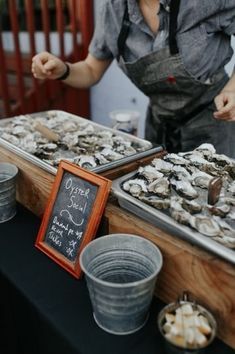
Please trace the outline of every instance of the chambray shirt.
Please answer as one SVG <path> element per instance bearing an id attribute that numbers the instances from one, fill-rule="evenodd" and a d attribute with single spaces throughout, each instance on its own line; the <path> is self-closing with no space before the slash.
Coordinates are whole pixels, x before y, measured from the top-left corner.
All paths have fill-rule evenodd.
<path id="1" fill-rule="evenodd" d="M 235 34 L 235 0 L 181 0 L 177 26 L 177 34 L 176 36 L 179 49 L 184 64 L 187 71 L 197 79 L 206 80 L 218 70 L 225 66 L 234 54 L 231 45 L 231 35 Z M 127 0 L 128 4 L 128 8 L 131 25 L 125 48 L 125 61 L 130 63 L 134 62 L 140 58 L 158 50 L 168 45 L 169 21 L 169 6 L 170 0 L 160 0 L 160 9 L 159 16 L 160 26 L 157 35 L 154 35 L 148 26 L 145 22 L 138 5 L 138 0 Z M 125 6 L 125 0 L 99 0 L 98 16 L 95 29 L 94 35 L 89 47 L 89 52 L 98 59 L 107 59 L 116 58 L 118 54 L 117 40 L 120 33 Z"/>

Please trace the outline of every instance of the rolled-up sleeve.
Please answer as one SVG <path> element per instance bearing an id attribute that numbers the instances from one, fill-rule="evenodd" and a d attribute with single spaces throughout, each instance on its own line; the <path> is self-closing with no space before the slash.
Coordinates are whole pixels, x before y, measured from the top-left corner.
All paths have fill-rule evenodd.
<path id="1" fill-rule="evenodd" d="M 228 35 L 235 35 L 235 0 L 224 0 L 224 8 L 220 16 L 220 25 L 223 31 Z"/>
<path id="2" fill-rule="evenodd" d="M 102 0 L 104 1 L 100 1 L 97 14 L 96 21 L 95 29 L 91 42 L 89 46 L 89 53 L 93 55 L 95 58 L 100 59 L 109 59 L 113 58 L 112 52 L 111 51 L 107 44 L 107 37 L 106 39 L 107 32 L 107 28 L 109 21 L 107 7 L 107 1 Z"/>

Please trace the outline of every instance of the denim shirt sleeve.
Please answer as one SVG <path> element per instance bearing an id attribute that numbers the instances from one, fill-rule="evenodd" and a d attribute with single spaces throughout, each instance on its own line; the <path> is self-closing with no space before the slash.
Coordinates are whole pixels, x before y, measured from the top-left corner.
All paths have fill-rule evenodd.
<path id="1" fill-rule="evenodd" d="M 223 9 L 221 12 L 219 22 L 220 20 L 220 25 L 223 32 L 230 36 L 233 35 L 235 35 L 235 0 L 224 0 L 224 4 Z"/>
<path id="2" fill-rule="evenodd" d="M 89 53 L 91 53 L 95 58 L 100 59 L 109 59 L 113 58 L 112 52 L 110 50 L 108 45 L 107 44 L 107 40 L 106 36 L 107 32 L 107 24 L 110 22 L 109 17 L 107 13 L 107 1 L 105 0 L 99 0 L 99 4 L 96 22 L 95 29 L 92 39 L 89 46 Z"/>

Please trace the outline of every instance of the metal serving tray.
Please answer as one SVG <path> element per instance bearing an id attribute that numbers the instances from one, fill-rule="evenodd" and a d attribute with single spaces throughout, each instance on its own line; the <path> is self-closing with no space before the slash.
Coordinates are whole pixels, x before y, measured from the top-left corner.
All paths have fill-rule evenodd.
<path id="1" fill-rule="evenodd" d="M 149 141 L 136 137 L 126 133 L 109 128 L 76 115 L 59 110 L 53 110 L 51 111 L 39 112 L 25 115 L 26 117 L 29 116 L 33 118 L 46 116 L 48 113 L 57 114 L 61 117 L 68 118 L 68 116 L 80 123 L 88 123 L 92 125 L 95 130 L 103 130 L 112 132 L 116 135 L 124 137 L 125 139 L 137 144 L 145 150 L 136 153 L 102 165 L 100 165 L 90 169 L 92 171 L 96 173 L 102 172 L 118 167 L 159 152 L 163 151 L 163 147 L 159 145 L 160 146 L 153 147 Z M 21 157 L 46 171 L 54 175 L 57 173 L 57 168 L 45 162 L 39 158 L 25 151 L 0 137 L 0 146 L 1 146 Z M 0 126 L 4 126 L 14 120 L 15 116 L 11 118 L 0 119 Z"/>
<path id="2" fill-rule="evenodd" d="M 165 231 L 174 236 L 176 236 L 194 245 L 200 246 L 200 247 L 209 251 L 217 255 L 235 265 L 235 251 L 226 247 L 210 238 L 199 233 L 184 225 L 178 223 L 170 216 L 166 213 L 152 207 L 148 205 L 133 197 L 121 188 L 122 183 L 128 180 L 136 175 L 137 171 L 132 172 L 112 181 L 112 194 L 116 196 L 121 207 L 129 211 L 148 222 L 149 222 Z"/>

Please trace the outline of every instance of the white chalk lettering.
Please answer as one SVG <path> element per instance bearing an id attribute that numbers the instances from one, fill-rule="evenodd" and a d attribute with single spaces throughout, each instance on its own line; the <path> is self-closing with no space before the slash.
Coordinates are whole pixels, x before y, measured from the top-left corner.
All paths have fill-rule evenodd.
<path id="1" fill-rule="evenodd" d="M 77 240 L 80 240 L 82 238 L 83 232 L 80 232 L 76 231 Z"/>
<path id="2" fill-rule="evenodd" d="M 74 230 L 73 229 L 69 229 L 68 234 L 68 236 L 73 236 L 74 234 Z"/>
<path id="3" fill-rule="evenodd" d="M 52 225 L 51 227 L 52 231 L 55 231 L 53 232 L 62 237 L 63 237 L 63 230 L 59 230 L 58 227 L 57 229 L 55 225 Z"/>
<path id="4" fill-rule="evenodd" d="M 77 242 L 78 241 L 72 240 L 70 242 L 69 240 L 69 245 L 74 249 L 75 249 Z"/>
<path id="5" fill-rule="evenodd" d="M 75 197 L 75 195 L 73 195 L 72 197 L 71 195 L 70 202 L 68 205 L 68 208 L 72 208 L 77 210 L 81 212 L 82 213 L 84 213 L 86 208 L 87 202 L 85 204 L 83 203 L 75 203 L 74 199 Z"/>
<path id="6" fill-rule="evenodd" d="M 73 183 L 72 178 L 70 178 L 66 181 L 65 186 L 65 187 L 69 192 L 70 196 L 72 196 L 74 194 L 82 196 L 88 199 L 90 191 L 90 189 L 88 188 L 84 190 L 81 188 L 74 186 Z"/>
<path id="7" fill-rule="evenodd" d="M 56 215 L 53 220 L 53 223 L 60 227 L 66 231 L 68 231 L 68 224 L 64 225 L 63 222 L 60 222 L 57 217 Z"/>
<path id="8" fill-rule="evenodd" d="M 54 235 L 56 234 L 52 231 L 50 231 L 49 234 L 49 239 L 59 247 L 61 247 L 62 243 L 60 240 L 58 235 Z"/>
<path id="9" fill-rule="evenodd" d="M 73 250 L 74 252 L 73 248 L 70 248 L 70 247 L 66 249 L 66 254 L 67 252 L 68 256 L 72 257 L 73 255 Z"/>

